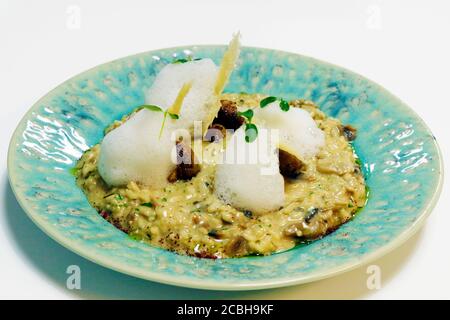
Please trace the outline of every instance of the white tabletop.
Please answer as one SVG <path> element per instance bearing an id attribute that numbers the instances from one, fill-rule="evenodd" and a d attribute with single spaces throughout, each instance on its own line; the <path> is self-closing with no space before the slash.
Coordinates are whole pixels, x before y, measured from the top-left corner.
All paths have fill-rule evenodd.
<path id="1" fill-rule="evenodd" d="M 446 117 L 450 115 L 449 90 L 450 58 L 450 1 L 419 1 L 343 0 L 339 1 L 231 0 L 224 1 L 196 0 L 146 1 L 129 0 L 125 1 L 97 0 L 45 1 L 0 0 L 0 144 L 2 159 L 0 168 L 0 298 L 54 298 L 58 299 L 97 298 L 261 298 L 272 299 L 343 298 L 367 299 L 420 298 L 450 298 L 450 227 L 450 195 L 446 184 L 440 200 L 423 229 L 400 248 L 375 262 L 381 269 L 381 289 L 368 290 L 366 267 L 329 279 L 310 284 L 279 289 L 250 292 L 211 292 L 172 287 L 132 278 L 96 265 L 63 248 L 45 235 L 29 220 L 14 198 L 8 182 L 6 164 L 8 142 L 17 123 L 32 104 L 51 89 L 70 77 L 98 64 L 127 55 L 152 49 L 191 44 L 227 43 L 234 31 L 241 30 L 244 45 L 265 47 L 301 53 L 340 65 L 357 72 L 379 83 L 406 102 L 424 119 L 439 140 L 445 160 L 449 159 L 450 126 Z M 66 289 L 66 270 L 69 265 L 78 265 L 81 269 L 81 290 Z"/>

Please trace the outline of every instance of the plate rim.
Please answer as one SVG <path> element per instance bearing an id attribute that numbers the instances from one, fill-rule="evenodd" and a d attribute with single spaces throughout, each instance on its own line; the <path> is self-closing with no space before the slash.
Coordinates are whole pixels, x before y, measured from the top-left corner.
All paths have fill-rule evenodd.
<path id="1" fill-rule="evenodd" d="M 388 243 L 365 255 L 360 259 L 348 261 L 342 265 L 323 270 L 307 276 L 290 277 L 272 280 L 246 280 L 242 282 L 196 281 L 185 278 L 180 278 L 176 275 L 166 275 L 153 271 L 144 272 L 139 268 L 128 266 L 105 257 L 103 258 L 90 253 L 75 242 L 63 237 L 58 230 L 34 213 L 14 187 L 15 173 L 13 166 L 14 154 L 13 149 L 19 137 L 23 123 L 40 103 L 44 99 L 65 84 L 95 69 L 104 68 L 118 61 L 142 55 L 148 55 L 162 51 L 176 51 L 197 48 L 227 47 L 221 44 L 186 45 L 156 49 L 145 51 L 115 59 L 92 67 L 69 78 L 56 86 L 36 101 L 21 118 L 11 136 L 7 156 L 7 167 L 8 179 L 15 198 L 28 217 L 47 235 L 65 248 L 94 263 L 106 268 L 131 276 L 146 280 L 175 286 L 198 289 L 231 291 L 258 290 L 291 286 L 317 281 L 336 276 L 368 264 L 399 247 L 409 239 L 422 227 L 436 205 L 442 192 L 444 176 L 444 169 L 442 152 L 436 139 L 432 139 L 437 152 L 437 157 L 439 172 L 435 189 L 432 195 L 413 224 L 403 231 Z M 367 81 L 372 85 L 386 92 L 401 105 L 408 109 L 415 118 L 419 120 L 428 133 L 435 137 L 428 126 L 416 111 L 384 87 L 368 78 L 346 68 L 335 64 L 298 53 L 261 47 L 245 46 L 242 48 L 264 51 L 276 52 L 314 61 L 320 64 L 339 69 Z"/>

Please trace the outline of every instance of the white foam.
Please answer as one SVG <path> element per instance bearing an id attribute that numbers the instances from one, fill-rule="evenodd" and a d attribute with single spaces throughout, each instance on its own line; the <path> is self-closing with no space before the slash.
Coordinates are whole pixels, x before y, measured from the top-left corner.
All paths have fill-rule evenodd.
<path id="1" fill-rule="evenodd" d="M 107 184 L 115 186 L 124 185 L 131 181 L 139 182 L 152 187 L 159 188 L 164 187 L 167 183 L 167 177 L 176 165 L 172 159 L 176 139 L 171 137 L 175 127 L 174 120 L 167 117 L 163 133 L 159 138 L 159 133 L 164 113 L 151 111 L 144 109 L 131 116 L 124 124 L 108 133 L 102 141 L 98 166 L 99 172 Z"/>
<path id="2" fill-rule="evenodd" d="M 194 121 L 202 121 L 209 115 L 207 102 L 213 95 L 214 86 L 218 72 L 218 68 L 211 59 L 203 59 L 195 61 L 191 61 L 183 63 L 167 64 L 157 75 L 151 87 L 146 93 L 146 104 L 150 104 L 160 106 L 165 110 L 172 105 L 180 89 L 185 83 L 192 82 L 192 87 L 184 100 L 181 108 L 180 117 L 177 124 L 180 128 L 188 128 L 192 127 Z"/>
<path id="3" fill-rule="evenodd" d="M 279 130 L 280 144 L 281 149 L 292 152 L 296 156 L 300 158 L 313 156 L 317 154 L 320 149 L 325 143 L 325 136 L 323 131 L 317 127 L 316 123 L 309 113 L 303 109 L 292 107 L 286 112 L 281 110 L 278 101 L 270 104 L 263 108 L 255 108 L 254 113 L 254 121 L 268 128 Z"/>
<path id="4" fill-rule="evenodd" d="M 279 171 L 279 167 L 278 156 L 276 146 L 266 141 L 270 140 L 268 136 L 264 134 L 263 128 L 259 128 L 259 135 L 257 139 L 251 143 L 245 142 L 245 131 L 241 126 L 235 133 L 230 141 L 228 141 L 227 146 L 223 155 L 222 163 L 217 164 L 215 176 L 215 192 L 217 196 L 227 203 L 236 208 L 250 210 L 255 213 L 259 214 L 279 209 L 284 204 L 284 180 Z"/>

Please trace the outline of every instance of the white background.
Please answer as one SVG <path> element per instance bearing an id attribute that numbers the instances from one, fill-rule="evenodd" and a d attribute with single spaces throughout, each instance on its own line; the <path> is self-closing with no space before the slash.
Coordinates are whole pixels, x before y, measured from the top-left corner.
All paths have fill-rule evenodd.
<path id="1" fill-rule="evenodd" d="M 0 298 L 54 298 L 61 299 L 84 298 L 266 298 L 294 299 L 321 298 L 391 299 L 396 298 L 450 298 L 450 210 L 449 190 L 445 184 L 440 201 L 423 229 L 404 245 L 376 262 L 382 270 L 382 289 L 367 290 L 365 267 L 334 278 L 306 285 L 254 292 L 212 292 L 186 289 L 157 284 L 129 277 L 93 264 L 61 247 L 35 227 L 15 201 L 7 180 L 6 155 L 9 140 L 15 127 L 28 108 L 39 98 L 68 78 L 96 65 L 113 59 L 143 51 L 187 44 L 226 44 L 235 30 L 241 30 L 244 45 L 266 47 L 305 54 L 349 68 L 379 83 L 410 105 L 428 124 L 440 143 L 445 160 L 449 160 L 450 116 L 449 78 L 450 68 L 450 1 L 386 1 L 376 0 L 308 1 L 218 0 L 122 1 L 90 1 L 86 0 L 56 1 L 0 0 L 0 150 L 2 157 L 0 165 Z M 80 265 L 82 273 L 82 290 L 70 291 L 65 287 L 67 265 Z M 79 8 L 81 12 L 78 29 L 77 21 L 71 19 Z"/>

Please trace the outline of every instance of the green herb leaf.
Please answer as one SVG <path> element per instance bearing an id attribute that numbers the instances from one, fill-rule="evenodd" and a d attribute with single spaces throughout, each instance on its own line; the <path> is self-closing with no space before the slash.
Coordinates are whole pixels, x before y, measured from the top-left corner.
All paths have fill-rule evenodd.
<path id="1" fill-rule="evenodd" d="M 267 106 L 269 104 L 276 101 L 277 99 L 278 98 L 274 96 L 270 96 L 265 98 L 260 101 L 260 107 L 263 108 Z"/>
<path id="2" fill-rule="evenodd" d="M 159 135 L 159 139 L 161 138 L 165 124 L 167 115 L 167 112 L 164 112 L 164 115 L 162 123 L 160 129 Z"/>
<path id="3" fill-rule="evenodd" d="M 171 118 L 175 120 L 179 119 L 179 115 L 168 112 L 168 114 Z"/>
<path id="4" fill-rule="evenodd" d="M 123 200 L 124 199 L 122 195 L 118 194 L 117 194 L 115 198 L 118 200 Z"/>
<path id="5" fill-rule="evenodd" d="M 202 59 L 203 58 L 195 58 L 195 60 L 192 56 L 188 56 L 185 58 L 179 58 L 172 61 L 172 64 L 177 64 L 184 63 L 192 61 L 198 61 Z"/>
<path id="6" fill-rule="evenodd" d="M 258 135 L 258 130 L 255 124 L 250 123 L 246 123 L 245 128 L 245 141 L 248 143 L 255 141 Z"/>
<path id="7" fill-rule="evenodd" d="M 289 107 L 289 103 L 286 100 L 282 99 L 280 101 L 279 107 L 280 105 L 281 110 L 286 112 L 289 111 L 290 105 Z"/>
<path id="8" fill-rule="evenodd" d="M 242 112 L 238 112 L 238 115 L 242 116 L 246 118 L 247 118 L 248 122 L 251 122 L 254 115 L 254 113 L 252 109 L 248 109 L 248 110 Z"/>
<path id="9" fill-rule="evenodd" d="M 178 58 L 180 59 L 175 59 L 172 63 L 172 64 L 176 64 L 185 63 L 192 60 L 192 58 L 188 59 L 189 58 Z"/>
<path id="10" fill-rule="evenodd" d="M 139 108 L 143 108 L 151 111 L 160 112 L 164 112 L 162 108 L 158 106 L 154 105 L 143 105 Z"/>
<path id="11" fill-rule="evenodd" d="M 75 167 L 73 167 L 69 169 L 70 174 L 76 177 L 78 173 L 79 169 Z"/>
<path id="12" fill-rule="evenodd" d="M 153 207 L 153 204 L 150 202 L 146 202 L 148 203 L 142 203 L 141 206 L 149 207 L 149 208 Z"/>

